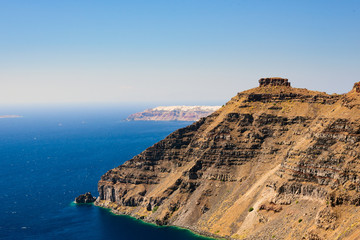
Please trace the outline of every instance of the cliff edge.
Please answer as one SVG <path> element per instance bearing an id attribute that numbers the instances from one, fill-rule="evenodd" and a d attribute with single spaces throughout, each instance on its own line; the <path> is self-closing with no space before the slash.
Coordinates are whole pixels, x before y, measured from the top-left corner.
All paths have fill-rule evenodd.
<path id="1" fill-rule="evenodd" d="M 291 87 L 287 79 L 275 78 L 260 79 L 259 87 L 239 93 L 221 108 L 209 116 L 174 132 L 124 164 L 104 174 L 98 184 L 99 196 L 95 205 L 111 208 L 114 213 L 130 215 L 140 219 L 162 225 L 174 225 L 187 228 L 202 234 L 233 239 L 357 239 L 360 233 L 360 84 L 355 84 L 354 89 L 347 94 L 340 95 L 324 93 Z"/>

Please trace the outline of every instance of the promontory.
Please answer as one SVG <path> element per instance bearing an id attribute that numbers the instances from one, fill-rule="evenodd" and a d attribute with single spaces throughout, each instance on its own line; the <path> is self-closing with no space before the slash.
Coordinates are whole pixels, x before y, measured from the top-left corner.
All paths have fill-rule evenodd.
<path id="1" fill-rule="evenodd" d="M 132 114 L 125 120 L 132 121 L 196 121 L 203 117 L 206 117 L 220 108 L 220 106 L 159 106 L 159 107 L 148 109 L 142 112 Z"/>
<path id="2" fill-rule="evenodd" d="M 115 214 L 125 214 L 161 225 L 174 225 L 190 229 L 201 234 L 231 239 L 283 239 L 300 240 L 359 239 L 360 233 L 360 83 L 355 84 L 352 90 L 345 94 L 330 94 L 292 87 L 288 79 L 278 78 L 262 78 L 259 87 L 239 93 L 217 111 L 185 128 L 179 129 L 122 165 L 109 171 L 102 176 L 98 184 L 99 196 L 96 201 L 96 205 L 112 209 Z"/>

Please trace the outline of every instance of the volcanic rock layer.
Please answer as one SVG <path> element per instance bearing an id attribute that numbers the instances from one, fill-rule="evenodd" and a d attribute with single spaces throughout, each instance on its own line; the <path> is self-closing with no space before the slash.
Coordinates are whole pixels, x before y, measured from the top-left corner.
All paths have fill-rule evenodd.
<path id="1" fill-rule="evenodd" d="M 112 209 L 113 213 L 130 215 L 143 220 L 163 225 L 174 225 L 184 227 L 202 234 L 234 239 L 358 239 L 360 233 L 360 94 L 356 86 L 349 93 L 341 95 L 330 95 L 305 89 L 292 88 L 287 80 L 271 79 L 261 79 L 259 87 L 239 93 L 219 110 L 187 127 L 177 130 L 162 140 L 117 168 L 111 170 L 102 176 L 98 186 L 99 196 L 95 204 Z"/>

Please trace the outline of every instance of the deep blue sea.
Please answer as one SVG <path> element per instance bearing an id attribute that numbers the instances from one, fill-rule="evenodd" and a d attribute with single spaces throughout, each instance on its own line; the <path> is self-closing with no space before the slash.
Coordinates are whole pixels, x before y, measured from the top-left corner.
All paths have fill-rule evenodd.
<path id="1" fill-rule="evenodd" d="M 12 112 L 0 110 L 0 115 L 11 114 L 23 115 L 23 118 L 5 119 L 0 119 L 0 239 L 118 239 L 135 240 L 152 239 L 193 240 L 206 239 L 193 234 L 189 231 L 171 227 L 159 227 L 144 223 L 126 216 L 115 216 L 107 210 L 90 205 L 77 205 L 72 203 L 75 197 L 88 191 L 97 196 L 97 182 L 106 171 L 123 163 L 175 130 L 191 123 L 189 122 L 130 122 L 122 121 L 131 113 L 142 110 L 142 108 L 128 108 L 116 106 L 108 107 L 90 107 L 82 106 L 72 107 L 48 106 L 44 107 L 11 108 Z"/>

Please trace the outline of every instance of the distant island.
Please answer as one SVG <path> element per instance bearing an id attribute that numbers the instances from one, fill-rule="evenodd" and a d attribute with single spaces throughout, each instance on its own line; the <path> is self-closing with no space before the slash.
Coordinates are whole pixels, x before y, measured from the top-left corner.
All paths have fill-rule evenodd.
<path id="1" fill-rule="evenodd" d="M 159 107 L 148 109 L 142 112 L 135 113 L 129 116 L 126 120 L 129 121 L 196 121 L 203 117 L 206 117 L 220 108 L 222 106 L 159 106 Z"/>
<path id="2" fill-rule="evenodd" d="M 23 116 L 17 115 L 0 115 L 0 118 L 19 118 Z"/>

